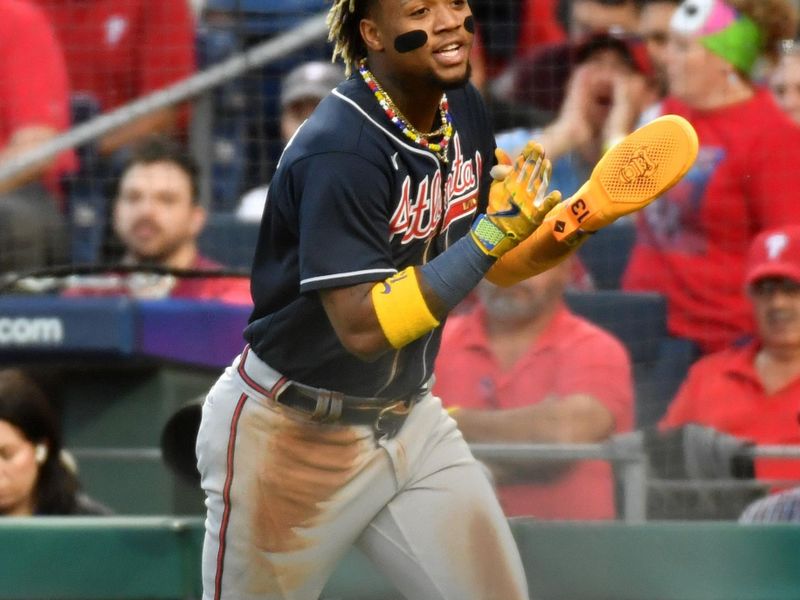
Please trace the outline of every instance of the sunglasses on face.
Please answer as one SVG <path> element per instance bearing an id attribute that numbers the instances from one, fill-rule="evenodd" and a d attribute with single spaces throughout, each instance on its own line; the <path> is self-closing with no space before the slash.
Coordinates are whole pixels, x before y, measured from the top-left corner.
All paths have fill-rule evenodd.
<path id="1" fill-rule="evenodd" d="M 785 295 L 796 295 L 800 294 L 800 282 L 785 278 L 766 278 L 754 282 L 750 287 L 751 295 L 759 297 L 770 297 L 778 293 Z"/>

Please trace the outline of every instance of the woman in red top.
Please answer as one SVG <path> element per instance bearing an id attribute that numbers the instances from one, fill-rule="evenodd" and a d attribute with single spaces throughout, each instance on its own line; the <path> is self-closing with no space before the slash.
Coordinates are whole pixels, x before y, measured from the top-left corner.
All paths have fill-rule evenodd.
<path id="1" fill-rule="evenodd" d="M 694 340 L 704 352 L 720 349 L 752 330 L 752 321 L 741 286 L 747 247 L 759 231 L 790 222 L 800 223 L 800 205 L 796 195 L 800 165 L 800 154 L 791 149 L 800 148 L 800 132 L 783 113 L 767 91 L 755 85 L 751 77 L 759 58 L 773 55 L 779 39 L 791 36 L 798 18 L 789 0 L 685 0 L 673 15 L 666 59 L 670 94 L 660 106 L 661 112 L 683 115 L 692 123 L 700 139 L 700 152 L 694 167 L 678 185 L 638 215 L 636 242 L 623 283 L 624 289 L 658 291 L 668 298 L 670 333 Z"/>

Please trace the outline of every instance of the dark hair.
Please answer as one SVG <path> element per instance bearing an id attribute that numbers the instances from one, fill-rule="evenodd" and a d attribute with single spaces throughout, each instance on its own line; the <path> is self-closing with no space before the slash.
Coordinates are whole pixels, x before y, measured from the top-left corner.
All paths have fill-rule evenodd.
<path id="1" fill-rule="evenodd" d="M 377 0 L 332 0 L 332 5 L 328 13 L 327 20 L 329 31 L 328 40 L 334 44 L 332 59 L 334 62 L 339 55 L 344 63 L 346 73 L 348 76 L 360 59 L 366 57 L 367 51 L 360 32 L 360 21 L 367 16 L 368 12 Z"/>
<path id="2" fill-rule="evenodd" d="M 796 34 L 798 23 L 798 12 L 793 3 L 787 0 L 726 0 L 733 8 L 752 19 L 761 31 L 764 38 L 764 53 L 767 58 L 773 61 L 777 60 L 779 53 L 779 42 L 784 39 L 791 38 Z"/>
<path id="3" fill-rule="evenodd" d="M 636 0 L 637 4 L 639 4 L 640 8 L 641 9 L 649 5 L 656 4 L 669 3 L 677 6 L 682 3 L 683 0 Z"/>
<path id="4" fill-rule="evenodd" d="M 2 369 L 0 373 L 0 421 L 5 421 L 20 430 L 27 440 L 35 444 L 45 444 L 48 451 L 45 461 L 40 465 L 35 494 L 35 513 L 45 515 L 64 515 L 76 513 L 78 502 L 79 483 L 73 472 L 68 469 L 61 460 L 62 438 L 56 414 L 41 388 L 20 369 Z"/>
<path id="5" fill-rule="evenodd" d="M 568 31 L 571 18 L 572 5 L 576 2 L 583 1 L 591 1 L 604 6 L 618 6 L 633 5 L 637 11 L 641 8 L 642 0 L 559 0 L 556 9 L 556 14 L 557 20 L 564 29 Z"/>
<path id="6" fill-rule="evenodd" d="M 169 162 L 179 167 L 189 178 L 192 198 L 193 202 L 199 202 L 199 167 L 196 161 L 185 149 L 181 144 L 171 138 L 160 135 L 151 135 L 133 147 L 131 154 L 122 171 L 119 180 L 120 182 L 127 171 L 135 165 L 143 164 L 148 165 L 160 162 Z"/>

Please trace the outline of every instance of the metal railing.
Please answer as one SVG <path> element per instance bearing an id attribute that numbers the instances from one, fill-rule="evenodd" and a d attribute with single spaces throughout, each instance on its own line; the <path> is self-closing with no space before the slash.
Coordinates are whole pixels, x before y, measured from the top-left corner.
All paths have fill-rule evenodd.
<path id="1" fill-rule="evenodd" d="M 594 444 L 471 444 L 470 449 L 477 460 L 550 461 L 603 460 L 616 464 L 623 495 L 622 512 L 620 519 L 629 524 L 642 523 L 647 520 L 648 475 L 647 456 L 642 446 L 628 444 L 621 446 L 610 441 L 604 443 Z M 79 461 L 83 459 L 109 459 L 162 461 L 161 451 L 157 448 L 73 448 L 69 451 Z M 742 449 L 740 455 L 752 458 L 775 458 L 800 459 L 800 446 L 762 445 Z M 744 481 L 730 481 L 731 487 L 740 487 L 748 483 Z"/>
<path id="2" fill-rule="evenodd" d="M 325 37 L 327 33 L 324 14 L 319 14 L 308 19 L 296 27 L 165 88 L 147 95 L 75 127 L 29 151 L 12 158 L 0 165 L 0 182 L 12 178 L 32 165 L 52 158 L 65 151 L 90 142 L 138 118 L 196 97 L 249 71 L 280 59 L 291 53 Z"/>

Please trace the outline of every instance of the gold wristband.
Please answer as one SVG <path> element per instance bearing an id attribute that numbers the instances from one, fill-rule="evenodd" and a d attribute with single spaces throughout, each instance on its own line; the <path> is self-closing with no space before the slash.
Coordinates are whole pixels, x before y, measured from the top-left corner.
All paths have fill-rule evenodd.
<path id="1" fill-rule="evenodd" d="M 437 327 L 439 322 L 430 311 L 421 292 L 414 267 L 409 267 L 382 282 L 377 283 L 370 291 L 378 321 L 386 338 L 394 348 L 401 348 Z"/>

